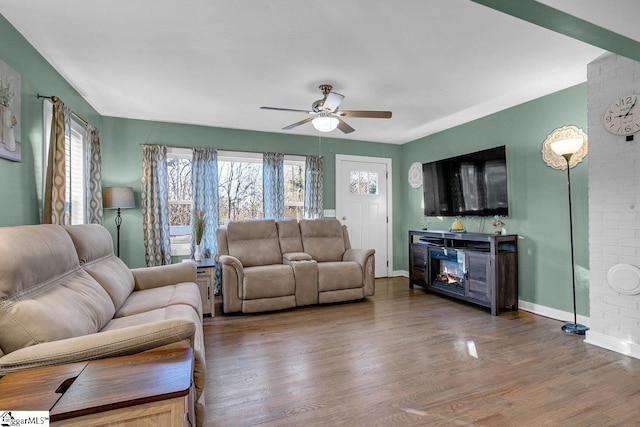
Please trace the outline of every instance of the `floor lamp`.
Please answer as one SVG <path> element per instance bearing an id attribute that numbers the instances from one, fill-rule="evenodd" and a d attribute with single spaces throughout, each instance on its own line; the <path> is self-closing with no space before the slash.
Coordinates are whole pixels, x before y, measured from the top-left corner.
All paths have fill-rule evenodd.
<path id="1" fill-rule="evenodd" d="M 573 334 L 584 335 L 589 328 L 587 326 L 577 323 L 576 298 L 575 268 L 574 259 L 574 244 L 573 240 L 572 209 L 571 198 L 570 161 L 572 156 L 582 148 L 584 141 L 582 137 L 576 137 L 563 139 L 553 142 L 550 146 L 554 153 L 564 158 L 566 162 L 567 175 L 568 193 L 569 217 L 571 256 L 572 288 L 573 292 L 573 302 L 574 322 L 565 324 L 561 328 L 563 332 Z"/>
<path id="2" fill-rule="evenodd" d="M 117 231 L 117 250 L 116 255 L 120 257 L 120 227 L 122 222 L 121 209 L 126 208 L 135 208 L 135 203 L 134 196 L 132 187 L 105 187 L 103 190 L 103 209 L 117 209 L 115 220 Z"/>

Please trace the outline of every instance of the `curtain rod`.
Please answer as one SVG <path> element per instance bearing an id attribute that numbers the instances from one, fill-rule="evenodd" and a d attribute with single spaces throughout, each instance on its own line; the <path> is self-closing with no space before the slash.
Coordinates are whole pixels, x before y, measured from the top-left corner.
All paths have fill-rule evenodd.
<path id="1" fill-rule="evenodd" d="M 38 99 L 43 98 L 52 100 L 53 102 L 60 101 L 60 98 L 54 95 L 52 96 L 48 96 L 40 95 L 38 92 L 37 97 Z M 89 125 L 88 121 L 83 118 L 73 111 L 71 111 L 71 114 L 77 119 L 85 125 L 83 126 L 87 126 Z"/>
<path id="2" fill-rule="evenodd" d="M 168 148 L 174 148 L 190 150 L 198 147 L 186 146 L 177 146 L 168 144 L 150 143 L 139 143 L 140 146 L 148 145 L 159 146 L 165 146 Z M 259 154 L 265 153 L 261 151 L 243 150 L 237 150 L 225 148 L 224 149 L 214 148 L 218 151 L 242 152 L 246 153 Z M 305 157 L 310 154 L 293 154 L 283 153 L 283 154 L 291 156 Z M 323 155 L 319 157 L 324 157 Z"/>

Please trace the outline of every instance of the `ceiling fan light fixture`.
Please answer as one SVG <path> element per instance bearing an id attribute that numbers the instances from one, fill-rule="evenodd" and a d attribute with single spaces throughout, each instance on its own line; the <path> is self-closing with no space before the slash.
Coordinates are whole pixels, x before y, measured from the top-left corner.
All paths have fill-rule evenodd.
<path id="1" fill-rule="evenodd" d="M 330 132 L 336 129 L 339 123 L 339 121 L 337 118 L 328 116 L 318 116 L 312 120 L 312 124 L 318 131 L 323 132 Z"/>

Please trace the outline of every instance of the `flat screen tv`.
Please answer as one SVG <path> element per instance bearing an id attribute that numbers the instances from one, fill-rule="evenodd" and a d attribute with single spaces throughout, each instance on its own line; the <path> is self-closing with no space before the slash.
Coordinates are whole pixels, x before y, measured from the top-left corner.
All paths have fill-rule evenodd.
<path id="1" fill-rule="evenodd" d="M 508 216 L 507 170 L 505 146 L 501 146 L 485 150 L 423 164 L 423 178 L 424 210 L 425 216 Z"/>

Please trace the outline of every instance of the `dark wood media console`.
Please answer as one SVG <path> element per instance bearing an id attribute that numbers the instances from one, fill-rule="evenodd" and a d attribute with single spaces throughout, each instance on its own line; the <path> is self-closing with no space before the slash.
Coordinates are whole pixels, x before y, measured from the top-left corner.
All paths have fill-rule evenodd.
<path id="1" fill-rule="evenodd" d="M 518 310 L 518 270 L 517 235 L 502 235 L 475 233 L 460 233 L 441 231 L 409 230 L 409 261 L 410 287 L 418 285 L 431 292 L 449 296 L 490 308 L 491 315 L 498 315 L 500 309 L 507 308 L 513 310 Z"/>

